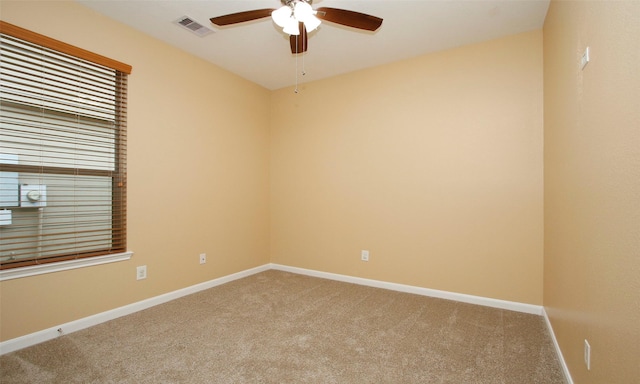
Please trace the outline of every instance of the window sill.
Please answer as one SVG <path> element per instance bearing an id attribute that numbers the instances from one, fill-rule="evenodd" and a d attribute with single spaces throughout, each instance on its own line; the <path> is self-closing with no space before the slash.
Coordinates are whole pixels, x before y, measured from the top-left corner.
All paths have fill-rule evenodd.
<path id="1" fill-rule="evenodd" d="M 133 252 L 129 251 L 121 253 L 75 260 L 24 267 L 12 269 L 2 270 L 0 272 L 0 281 L 15 279 L 43 274 L 68 270 L 92 266 L 116 262 L 129 260 L 133 254 Z"/>

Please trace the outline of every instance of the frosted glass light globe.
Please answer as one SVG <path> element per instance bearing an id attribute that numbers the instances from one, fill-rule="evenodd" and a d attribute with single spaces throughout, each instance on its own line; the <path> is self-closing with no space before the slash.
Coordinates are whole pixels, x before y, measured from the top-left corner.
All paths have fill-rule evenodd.
<path id="1" fill-rule="evenodd" d="M 287 23 L 292 17 L 292 11 L 291 7 L 287 6 L 283 6 L 273 11 L 271 15 L 273 20 L 277 25 L 281 27 L 285 27 Z"/>

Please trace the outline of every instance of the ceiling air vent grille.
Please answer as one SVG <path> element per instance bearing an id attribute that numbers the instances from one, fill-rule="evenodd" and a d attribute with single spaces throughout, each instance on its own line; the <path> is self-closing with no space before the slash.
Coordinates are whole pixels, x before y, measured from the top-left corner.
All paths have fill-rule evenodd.
<path id="1" fill-rule="evenodd" d="M 175 23 L 201 37 L 203 37 L 215 31 L 212 30 L 195 21 L 191 18 L 187 16 L 184 16 L 175 21 Z"/>

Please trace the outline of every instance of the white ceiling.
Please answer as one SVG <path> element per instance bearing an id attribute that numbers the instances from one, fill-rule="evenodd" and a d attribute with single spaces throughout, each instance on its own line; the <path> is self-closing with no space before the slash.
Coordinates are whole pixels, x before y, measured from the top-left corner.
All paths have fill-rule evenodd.
<path id="1" fill-rule="evenodd" d="M 307 82 L 442 50 L 541 28 L 550 0 L 315 0 L 312 6 L 340 8 L 373 15 L 384 19 L 382 26 L 375 32 L 361 31 L 324 21 L 319 28 L 309 34 L 307 53 L 296 58 L 290 51 L 288 37 L 268 18 L 221 28 L 211 24 L 209 18 L 242 11 L 265 8 L 278 8 L 282 4 L 277 0 L 75 0 L 87 7 L 204 59 L 271 90 L 293 85 L 296 81 Z M 200 37 L 173 23 L 182 16 L 186 16 L 215 31 L 204 37 Z M 301 75 L 303 64 L 306 75 Z"/>

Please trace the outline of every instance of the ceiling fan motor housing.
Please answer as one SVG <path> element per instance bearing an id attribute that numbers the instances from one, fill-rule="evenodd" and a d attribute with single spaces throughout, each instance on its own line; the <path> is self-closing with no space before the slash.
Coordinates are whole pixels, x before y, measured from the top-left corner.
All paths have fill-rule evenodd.
<path id="1" fill-rule="evenodd" d="M 281 0 L 281 3 L 284 5 L 293 7 L 292 3 L 299 2 L 304 2 L 310 4 L 308 5 L 312 5 L 313 1 L 314 0 Z"/>

